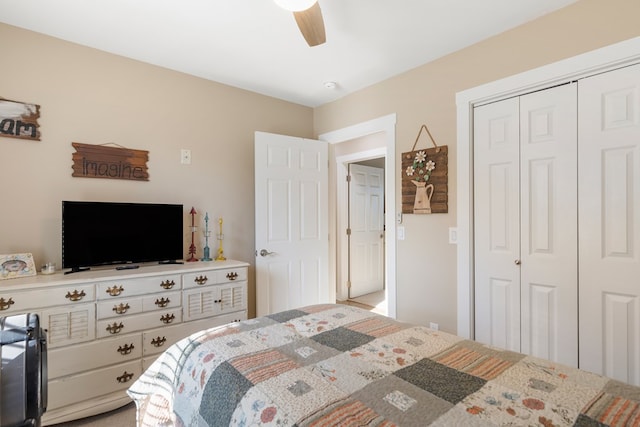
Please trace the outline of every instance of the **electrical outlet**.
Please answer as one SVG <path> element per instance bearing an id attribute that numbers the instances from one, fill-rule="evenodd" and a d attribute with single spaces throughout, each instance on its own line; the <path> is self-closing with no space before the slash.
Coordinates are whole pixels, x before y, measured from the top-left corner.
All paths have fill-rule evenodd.
<path id="1" fill-rule="evenodd" d="M 184 164 L 191 164 L 191 150 L 187 149 L 182 149 L 181 152 L 181 163 Z"/>
<path id="2" fill-rule="evenodd" d="M 439 330 L 439 326 L 438 323 L 432 322 L 430 322 L 430 326 L 429 324 L 430 329 L 437 330 Z"/>

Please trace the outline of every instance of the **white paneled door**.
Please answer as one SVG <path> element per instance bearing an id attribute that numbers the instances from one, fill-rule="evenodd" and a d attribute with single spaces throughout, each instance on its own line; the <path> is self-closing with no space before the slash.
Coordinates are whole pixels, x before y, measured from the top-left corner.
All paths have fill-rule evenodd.
<path id="1" fill-rule="evenodd" d="M 581 80 L 579 84 L 579 165 L 580 188 L 579 192 L 580 236 L 580 367 L 597 373 L 640 386 L 640 65 L 635 65 Z"/>
<path id="2" fill-rule="evenodd" d="M 521 214 L 521 352 L 577 367 L 578 363 L 578 340 L 577 191 L 577 124 L 576 97 L 577 85 L 573 83 L 525 95 L 520 97 L 520 192 Z"/>
<path id="3" fill-rule="evenodd" d="M 260 132 L 255 132 L 255 144 L 256 286 L 256 309 L 259 316 L 311 304 L 331 302 L 328 275 L 328 146 L 326 142 Z"/>
<path id="4" fill-rule="evenodd" d="M 514 98 L 475 108 L 474 113 L 474 181 L 475 279 L 475 337 L 478 341 L 514 351 L 520 351 L 520 270 L 518 263 L 520 258 L 519 170 L 519 99 Z"/>
<path id="5" fill-rule="evenodd" d="M 476 339 L 481 342 L 575 366 L 578 360 L 577 335 L 577 223 L 576 84 L 570 84 L 478 107 L 474 111 L 474 195 Z"/>
<path id="6" fill-rule="evenodd" d="M 384 169 L 356 164 L 349 164 L 349 232 L 349 297 L 352 298 L 384 290 Z"/>

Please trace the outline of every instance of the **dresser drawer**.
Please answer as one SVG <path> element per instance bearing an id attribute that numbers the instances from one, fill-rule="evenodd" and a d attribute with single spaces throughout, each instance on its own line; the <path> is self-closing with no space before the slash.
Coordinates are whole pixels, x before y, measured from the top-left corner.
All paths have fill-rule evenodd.
<path id="1" fill-rule="evenodd" d="M 143 311 L 146 312 L 158 310 L 164 310 L 182 306 L 181 305 L 181 292 L 174 292 L 170 293 L 166 293 L 147 296 L 143 298 Z"/>
<path id="2" fill-rule="evenodd" d="M 174 324 L 182 323 L 182 312 L 181 307 L 167 310 L 160 310 L 153 312 L 117 318 L 98 320 L 96 328 L 96 337 L 101 338 L 110 337 L 147 329 L 165 327 Z"/>
<path id="3" fill-rule="evenodd" d="M 235 268 L 220 270 L 216 272 L 217 278 L 217 283 L 221 284 L 225 283 L 247 281 L 247 267 L 241 267 L 239 268 Z"/>
<path id="4" fill-rule="evenodd" d="M 180 274 L 174 275 L 165 275 L 148 277 L 123 279 L 102 282 L 97 285 L 97 300 L 114 299 L 120 297 L 125 297 L 180 289 Z"/>
<path id="5" fill-rule="evenodd" d="M 91 284 L 84 284 L 76 286 L 66 286 L 41 289 L 30 291 L 3 291 L 0 295 L 0 315 L 4 316 L 8 314 L 18 312 L 22 313 L 30 310 L 61 305 L 78 304 L 95 301 L 95 286 Z"/>
<path id="6" fill-rule="evenodd" d="M 53 379 L 101 367 L 120 363 L 139 358 L 142 354 L 142 333 L 125 335 L 120 337 L 93 341 L 89 343 L 66 347 L 52 350 L 48 352 L 48 378 Z"/>
<path id="7" fill-rule="evenodd" d="M 142 360 L 142 366 L 143 372 L 147 370 L 153 363 L 158 358 L 159 354 L 153 354 L 153 355 L 146 357 L 145 356 Z"/>
<path id="8" fill-rule="evenodd" d="M 143 311 L 143 297 L 130 297 L 126 298 L 120 298 L 111 300 L 101 301 L 97 303 L 97 319 L 115 318 L 144 312 Z"/>
<path id="9" fill-rule="evenodd" d="M 195 288 L 218 283 L 217 282 L 217 276 L 216 271 L 204 271 L 200 272 L 185 274 L 182 277 L 182 288 L 184 289 Z"/>
<path id="10" fill-rule="evenodd" d="M 175 326 L 146 331 L 143 334 L 143 355 L 147 356 L 159 353 L 165 350 L 171 345 L 197 332 L 237 321 L 246 320 L 247 314 L 245 311 L 195 321 L 183 323 Z"/>
<path id="11" fill-rule="evenodd" d="M 70 376 L 52 380 L 48 382 L 48 404 L 47 409 L 52 410 L 121 390 L 127 389 L 142 373 L 142 363 L 140 359 L 105 368 L 95 370 L 74 376 Z"/>
<path id="12" fill-rule="evenodd" d="M 183 284 L 182 282 L 183 289 L 187 289 L 196 288 L 208 285 L 222 284 L 232 282 L 247 281 L 247 267 L 241 267 L 239 268 L 232 268 L 219 270 L 198 272 L 186 274 L 183 275 Z"/>

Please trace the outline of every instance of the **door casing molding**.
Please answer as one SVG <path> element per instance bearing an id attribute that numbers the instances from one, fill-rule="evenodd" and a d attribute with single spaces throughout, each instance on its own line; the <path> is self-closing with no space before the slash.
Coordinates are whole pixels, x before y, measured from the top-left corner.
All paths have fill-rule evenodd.
<path id="1" fill-rule="evenodd" d="M 386 157 L 387 150 L 385 146 L 373 149 L 341 156 L 335 158 L 336 167 L 337 203 L 337 230 L 346 230 L 349 223 L 348 210 L 344 208 L 349 205 L 348 194 L 348 182 L 343 178 L 349 174 L 348 167 L 350 163 L 383 157 Z M 344 299 L 348 299 L 348 290 L 342 288 L 341 282 L 344 283 L 349 274 L 349 268 L 348 261 L 349 249 L 348 236 L 344 233 L 337 232 L 336 240 L 337 244 L 337 256 L 340 261 L 338 266 L 337 276 L 338 280 L 337 293 L 338 297 Z"/>
<path id="2" fill-rule="evenodd" d="M 396 205 L 395 165 L 396 161 L 395 146 L 395 136 L 396 114 L 395 113 L 319 135 L 318 139 L 334 144 L 344 142 L 384 131 L 385 146 L 386 150 L 385 157 L 385 222 L 386 226 L 385 239 L 385 275 L 387 310 L 389 317 L 396 318 L 396 234 L 395 227 Z M 335 256 L 335 251 L 337 243 L 336 230 L 332 229 L 330 233 L 330 242 L 336 242 L 336 244 L 330 245 L 333 250 L 331 256 Z M 335 271 L 330 273 L 331 277 L 335 278 Z"/>
<path id="3" fill-rule="evenodd" d="M 640 62 L 640 37 L 631 39 L 502 79 L 460 92 L 456 94 L 457 114 L 457 226 L 458 232 L 457 257 L 457 334 L 465 338 L 474 338 L 474 303 L 473 201 L 473 107 L 480 105 L 550 87 Z"/>

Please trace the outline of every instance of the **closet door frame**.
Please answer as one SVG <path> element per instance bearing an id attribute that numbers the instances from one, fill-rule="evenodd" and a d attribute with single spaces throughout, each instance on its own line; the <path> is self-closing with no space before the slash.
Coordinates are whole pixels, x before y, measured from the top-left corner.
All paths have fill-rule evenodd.
<path id="1" fill-rule="evenodd" d="M 456 94 L 457 114 L 457 233 L 458 237 L 457 258 L 457 334 L 466 338 L 474 339 L 474 294 L 473 211 L 473 110 L 475 106 L 543 89 L 632 64 L 640 63 L 640 36 L 632 39 L 576 56 L 503 79 L 460 92 Z"/>

